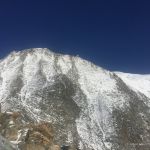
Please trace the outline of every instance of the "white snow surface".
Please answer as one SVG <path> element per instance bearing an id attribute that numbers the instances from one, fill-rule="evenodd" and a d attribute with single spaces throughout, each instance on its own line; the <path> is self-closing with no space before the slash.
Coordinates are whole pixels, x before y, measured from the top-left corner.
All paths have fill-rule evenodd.
<path id="1" fill-rule="evenodd" d="M 77 94 L 74 98 L 75 103 L 76 102 L 79 107 L 85 107 L 79 117 L 76 121 L 77 130 L 79 135 L 81 139 L 80 144 L 85 143 L 92 149 L 97 150 L 103 150 L 106 148 L 111 149 L 111 144 L 105 141 L 107 137 L 113 133 L 114 131 L 113 125 L 110 118 L 111 113 L 114 106 L 118 107 L 122 107 L 128 97 L 120 92 L 118 91 L 116 79 L 113 76 L 114 73 L 106 70 L 78 57 L 73 57 L 73 56 L 57 54 L 45 48 L 37 48 L 33 49 L 29 49 L 24 51 L 14 52 L 0 62 L 0 100 L 2 104 L 2 109 L 5 110 L 9 109 L 10 105 L 6 101 L 12 89 L 16 89 L 19 91 L 18 96 L 20 97 L 20 101 L 18 101 L 18 104 L 22 103 L 21 104 L 31 115 L 34 118 L 38 121 L 43 120 L 39 115 L 41 111 L 37 105 L 37 103 L 42 99 L 34 99 L 31 94 L 38 89 L 44 88 L 47 84 L 51 84 L 54 82 L 52 77 L 57 74 L 64 74 L 74 82 L 79 85 L 81 89 L 86 96 L 87 102 L 86 100 L 87 106 L 83 106 L 84 103 L 78 99 Z M 122 73 L 115 72 L 126 84 L 135 90 L 139 91 L 143 93 L 150 98 L 150 75 L 137 75 Z M 20 91 L 15 87 L 13 87 L 13 82 L 17 83 L 18 77 L 20 77 L 23 81 Z M 48 121 L 55 118 L 46 114 L 44 119 Z M 73 140 L 69 132 L 68 137 L 68 141 Z M 45 76 L 44 80 L 40 75 L 41 71 Z M 92 127 L 90 132 L 88 126 Z M 101 134 L 101 139 L 99 138 L 99 134 Z M 76 70 L 73 69 L 75 65 Z M 13 98 L 9 99 L 13 101 Z"/>
<path id="2" fill-rule="evenodd" d="M 123 72 L 114 72 L 129 86 L 133 89 L 133 90 L 138 91 L 142 93 L 148 97 L 150 98 L 150 74 L 141 75 L 139 74 L 121 73 Z"/>

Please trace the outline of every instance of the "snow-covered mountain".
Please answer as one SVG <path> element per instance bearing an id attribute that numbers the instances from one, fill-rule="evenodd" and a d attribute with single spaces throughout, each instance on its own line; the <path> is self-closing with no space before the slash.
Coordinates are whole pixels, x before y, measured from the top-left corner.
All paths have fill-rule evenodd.
<path id="1" fill-rule="evenodd" d="M 75 148 L 78 147 L 83 150 L 137 150 L 149 150 L 150 148 L 150 75 L 136 75 L 117 72 L 111 72 L 78 57 L 69 56 L 55 53 L 47 49 L 38 48 L 17 52 L 13 52 L 4 59 L 0 61 L 0 99 L 2 107 L 2 111 L 15 110 L 23 111 L 24 122 L 31 122 L 49 121 L 54 125 L 56 137 L 55 142 L 59 144 L 68 144 Z"/>

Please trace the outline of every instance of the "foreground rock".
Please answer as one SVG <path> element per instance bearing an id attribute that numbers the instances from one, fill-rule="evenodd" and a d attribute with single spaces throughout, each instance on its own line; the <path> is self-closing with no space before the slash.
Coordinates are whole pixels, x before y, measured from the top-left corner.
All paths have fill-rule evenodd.
<path id="1" fill-rule="evenodd" d="M 16 147 L 10 143 L 7 139 L 3 138 L 0 134 L 0 150 L 16 150 Z"/>
<path id="2" fill-rule="evenodd" d="M 25 150 L 59 150 L 59 146 L 54 145 L 54 132 L 51 124 L 47 122 L 43 122 L 35 124 L 33 123 L 24 123 L 23 124 L 21 116 L 22 117 L 20 112 L 7 112 L 3 113 L 0 113 L 0 132 L 3 137 L 0 137 L 0 146 L 5 148 L 1 148 L 1 150 L 10 150 L 14 148 L 14 149 Z M 13 144 L 13 148 L 12 146 Z"/>

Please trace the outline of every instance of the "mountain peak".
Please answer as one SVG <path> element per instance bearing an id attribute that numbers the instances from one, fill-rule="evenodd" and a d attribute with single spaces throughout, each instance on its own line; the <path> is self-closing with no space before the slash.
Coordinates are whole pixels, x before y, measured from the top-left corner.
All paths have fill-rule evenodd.
<path id="1" fill-rule="evenodd" d="M 26 49 L 18 52 L 16 53 L 28 53 L 32 54 L 37 53 L 41 54 L 46 53 L 55 53 L 53 51 L 47 48 L 28 48 L 30 49 Z"/>

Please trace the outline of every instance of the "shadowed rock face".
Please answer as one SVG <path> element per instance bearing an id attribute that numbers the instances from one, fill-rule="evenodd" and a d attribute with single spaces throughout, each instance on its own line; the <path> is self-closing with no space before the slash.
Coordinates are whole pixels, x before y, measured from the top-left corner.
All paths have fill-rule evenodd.
<path id="1" fill-rule="evenodd" d="M 138 150 L 148 150 L 150 147 L 149 143 L 150 139 L 150 111 L 148 105 L 145 104 L 150 100 L 142 94 L 139 94 L 139 95 L 127 87 L 127 86 L 122 80 L 117 77 L 116 78 L 118 82 L 118 87 L 121 92 L 125 94 L 129 97 L 127 102 L 126 103 L 123 108 L 114 108 L 112 114 L 113 121 L 115 130 L 115 135 L 112 137 L 113 149 L 118 150 L 122 149 L 123 150 L 129 150 L 133 149 Z"/>
<path id="2" fill-rule="evenodd" d="M 134 148 L 143 150 L 145 146 L 148 146 L 149 148 L 148 141 L 150 140 L 149 135 L 149 131 L 150 131 L 148 127 L 149 127 L 150 123 L 148 119 L 150 116 L 149 112 L 145 113 L 144 111 L 147 111 L 147 106 L 146 106 L 140 103 L 143 103 L 141 102 L 136 101 L 134 104 L 134 102 L 130 102 L 129 106 L 123 110 L 119 109 L 114 109 L 113 112 L 114 124 L 116 133 L 116 137 L 114 137 L 114 142 L 113 140 L 114 145 L 114 149 L 129 149 Z M 142 118 L 145 117 L 145 119 Z"/>
<path id="3" fill-rule="evenodd" d="M 73 150 L 78 147 L 82 150 L 143 150 L 150 150 L 150 107 L 150 98 L 143 93 L 134 89 L 129 86 L 114 73 L 108 71 L 78 57 L 74 57 L 66 55 L 56 54 L 46 49 L 31 49 L 12 54 L 2 61 L 0 63 L 0 99 L 2 103 L 2 111 L 7 111 L 9 110 L 22 112 L 22 120 L 19 121 L 24 124 L 31 123 L 37 123 L 43 121 L 49 121 L 54 125 L 55 135 L 54 142 L 59 145 L 67 144 L 71 145 Z"/>
<path id="4" fill-rule="evenodd" d="M 42 114 L 43 113 L 49 114 L 51 116 L 56 120 L 53 122 L 57 137 L 56 137 L 55 141 L 61 143 L 59 144 L 64 144 L 68 137 L 67 136 L 68 132 L 71 132 L 73 139 L 72 139 L 74 144 L 77 144 L 78 142 L 78 135 L 75 123 L 76 119 L 78 118 L 80 113 L 80 109 L 74 101 L 73 98 L 75 96 L 76 90 L 76 85 L 75 85 L 71 82 L 69 78 L 62 74 L 59 75 L 55 76 L 54 75 L 53 81 L 54 79 L 54 84 L 51 85 L 46 87 L 41 90 L 36 92 L 35 95 L 42 98 L 42 99 L 39 104 L 41 110 L 43 110 Z"/>

